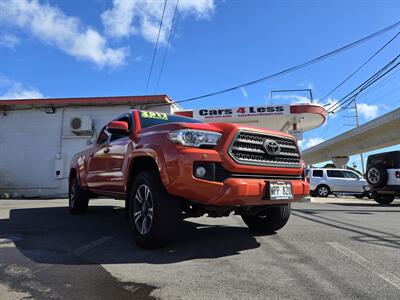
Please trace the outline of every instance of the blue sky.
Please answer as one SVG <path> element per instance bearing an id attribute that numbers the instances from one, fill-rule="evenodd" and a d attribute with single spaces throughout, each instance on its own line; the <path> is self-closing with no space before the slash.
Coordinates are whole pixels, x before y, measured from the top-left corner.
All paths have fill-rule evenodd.
<path id="1" fill-rule="evenodd" d="M 168 37 L 176 1 L 168 0 L 166 9 L 164 26 L 149 88 L 149 93 L 166 93 L 176 101 L 221 89 L 267 75 L 315 57 L 374 32 L 399 20 L 400 1 L 246 1 L 180 0 L 177 16 L 162 76 L 157 91 L 155 87 Z M 144 94 L 160 18 L 164 1 L 92 0 L 60 0 L 56 1 L 0 0 L 0 98 L 50 97 L 68 97 L 134 95 Z M 282 77 L 227 94 L 184 104 L 185 108 L 232 106 L 243 104 L 265 104 L 270 90 L 279 89 L 312 88 L 315 99 L 322 97 L 369 57 L 400 29 L 396 29 L 353 49 L 322 62 Z M 361 124 L 400 106 L 400 71 L 359 97 Z M 399 53 L 400 41 L 399 37 L 347 83 L 332 95 L 331 101 L 339 99 L 357 85 L 366 79 Z M 328 126 L 305 133 L 304 148 L 349 129 L 344 123 L 353 123 L 351 119 L 342 117 L 354 113 L 348 110 L 328 121 Z M 290 103 L 294 99 L 272 99 L 276 102 Z M 357 157 L 351 161 L 359 162 Z"/>

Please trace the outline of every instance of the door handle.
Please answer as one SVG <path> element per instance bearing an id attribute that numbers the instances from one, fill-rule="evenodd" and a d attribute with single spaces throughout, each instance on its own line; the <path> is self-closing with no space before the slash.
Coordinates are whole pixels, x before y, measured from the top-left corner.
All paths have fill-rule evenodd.
<path id="1" fill-rule="evenodd" d="M 106 153 L 110 152 L 110 147 L 109 149 L 108 147 L 104 149 L 104 153 Z"/>
<path id="2" fill-rule="evenodd" d="M 89 154 L 89 157 L 93 157 L 94 155 L 93 151 L 92 153 Z"/>

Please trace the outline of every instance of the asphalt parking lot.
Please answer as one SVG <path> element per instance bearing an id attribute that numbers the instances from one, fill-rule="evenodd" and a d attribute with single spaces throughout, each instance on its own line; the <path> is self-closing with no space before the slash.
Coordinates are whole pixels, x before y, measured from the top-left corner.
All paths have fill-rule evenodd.
<path id="1" fill-rule="evenodd" d="M 329 198 L 325 199 L 314 199 L 312 203 L 298 203 L 293 206 L 292 215 L 286 227 L 277 234 L 266 236 L 253 236 L 238 216 L 216 219 L 208 218 L 190 219 L 185 222 L 177 238 L 166 248 L 153 251 L 145 251 L 135 246 L 130 235 L 121 201 L 109 200 L 93 200 L 87 214 L 82 216 L 68 215 L 66 200 L 0 200 L 0 299 L 19 299 L 23 298 L 46 299 L 270 299 L 282 298 L 299 299 L 307 298 L 314 299 L 328 298 L 393 299 L 400 299 L 400 201 L 396 200 L 391 206 L 378 206 L 374 201 L 351 198 Z"/>

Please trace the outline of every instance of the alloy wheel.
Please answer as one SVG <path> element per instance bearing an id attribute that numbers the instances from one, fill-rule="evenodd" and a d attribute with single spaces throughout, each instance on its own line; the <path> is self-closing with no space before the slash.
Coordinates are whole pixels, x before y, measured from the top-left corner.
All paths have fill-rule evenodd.
<path id="1" fill-rule="evenodd" d="M 327 196 L 328 194 L 328 189 L 324 186 L 323 186 L 319 188 L 319 195 L 322 196 Z"/>
<path id="2" fill-rule="evenodd" d="M 76 198 L 77 192 L 77 185 L 76 181 L 73 181 L 71 184 L 69 196 L 70 205 L 71 207 L 74 206 Z"/>
<path id="3" fill-rule="evenodd" d="M 379 172 L 376 168 L 373 168 L 369 169 L 367 176 L 370 183 L 375 184 L 379 182 Z"/>
<path id="4" fill-rule="evenodd" d="M 151 227 L 153 219 L 153 197 L 150 188 L 146 184 L 142 184 L 136 191 L 134 200 L 135 202 L 133 206 L 134 208 L 133 216 L 135 225 L 139 233 L 145 236 L 149 231 Z"/>

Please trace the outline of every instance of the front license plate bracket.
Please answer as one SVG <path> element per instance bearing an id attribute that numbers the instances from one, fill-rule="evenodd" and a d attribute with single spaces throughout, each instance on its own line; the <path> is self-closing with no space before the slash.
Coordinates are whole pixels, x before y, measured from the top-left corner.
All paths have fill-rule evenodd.
<path id="1" fill-rule="evenodd" d="M 266 199 L 271 200 L 289 200 L 293 199 L 293 193 L 292 184 L 289 182 L 267 182 L 267 195 Z"/>

